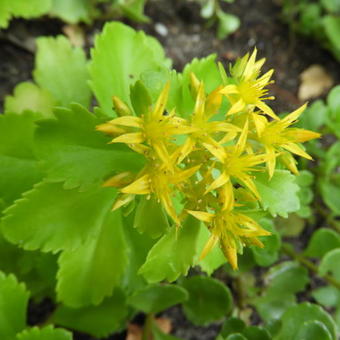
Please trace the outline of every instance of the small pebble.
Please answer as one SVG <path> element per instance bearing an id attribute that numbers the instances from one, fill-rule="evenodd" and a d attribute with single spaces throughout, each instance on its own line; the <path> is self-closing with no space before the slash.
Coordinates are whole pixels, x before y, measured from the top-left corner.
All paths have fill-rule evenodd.
<path id="1" fill-rule="evenodd" d="M 162 36 L 164 37 L 168 35 L 168 30 L 166 26 L 164 24 L 160 23 L 156 23 L 154 27 L 157 33 Z"/>

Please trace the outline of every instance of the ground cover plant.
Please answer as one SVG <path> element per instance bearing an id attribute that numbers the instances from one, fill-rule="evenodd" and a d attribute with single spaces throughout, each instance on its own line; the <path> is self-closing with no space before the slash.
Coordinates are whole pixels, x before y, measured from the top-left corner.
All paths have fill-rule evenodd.
<path id="1" fill-rule="evenodd" d="M 157 317 L 178 303 L 191 324 L 207 327 L 218 321 L 217 339 L 337 339 L 339 320 L 339 273 L 336 265 L 339 257 L 337 146 L 339 103 L 339 88 L 335 86 L 325 102 L 319 101 L 308 108 L 304 105 L 282 115 L 270 109 L 273 99 L 266 88 L 271 84 L 273 70 L 262 72 L 265 62 L 254 49 L 230 65 L 217 62 L 215 55 L 193 60 L 180 72 L 173 69 L 160 44 L 153 38 L 119 23 L 108 23 L 97 37 L 89 58 L 81 48 L 76 48 L 63 36 L 38 38 L 33 81 L 18 84 L 12 94 L 5 97 L 4 114 L 0 116 L 1 160 L 0 176 L 1 218 L 0 294 L 5 322 L 0 325 L 0 335 L 6 339 L 72 339 L 72 331 L 79 331 L 100 339 L 121 331 L 142 312 L 145 316 L 140 336 L 144 339 L 180 339 L 159 329 Z M 34 303 L 49 297 L 54 306 L 42 323 L 27 327 L 25 316 L 29 293 Z M 297 236 L 308 229 L 312 232 L 308 243 L 302 251 L 295 242 Z M 327 218 L 321 228 L 317 224 L 315 211 Z M 324 143 L 324 138 L 330 139 L 331 149 Z"/>
<path id="2" fill-rule="evenodd" d="M 340 13 L 340 3 L 336 0 L 322 0 L 316 1 L 302 0 L 296 1 L 288 0 L 284 0 L 282 4 L 283 8 L 283 18 L 288 22 L 292 29 L 300 33 L 318 40 L 325 48 L 329 49 L 338 60 L 340 60 Z"/>

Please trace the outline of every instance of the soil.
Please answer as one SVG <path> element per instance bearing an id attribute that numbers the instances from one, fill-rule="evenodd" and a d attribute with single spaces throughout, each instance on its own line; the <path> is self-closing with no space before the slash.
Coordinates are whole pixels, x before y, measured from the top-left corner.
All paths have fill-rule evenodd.
<path id="1" fill-rule="evenodd" d="M 214 27 L 207 28 L 205 21 L 199 16 L 200 7 L 192 1 L 174 0 L 149 0 L 146 9 L 146 13 L 151 19 L 151 24 L 139 25 L 128 22 L 133 26 L 144 30 L 148 33 L 158 38 L 164 47 L 168 56 L 173 60 L 174 69 L 181 70 L 186 63 L 196 57 L 200 58 L 212 53 L 216 53 L 219 59 L 226 64 L 250 51 L 256 46 L 259 52 L 259 56 L 267 58 L 266 69 L 275 68 L 274 76 L 275 82 L 271 87 L 271 92 L 278 99 L 270 105 L 278 112 L 286 112 L 295 109 L 300 103 L 297 97 L 300 73 L 313 64 L 321 64 L 332 77 L 335 85 L 340 83 L 340 71 L 339 64 L 330 53 L 323 49 L 316 43 L 303 37 L 295 36 L 280 19 L 280 7 L 273 0 L 238 0 L 231 4 L 220 2 L 227 12 L 237 15 L 241 21 L 241 28 L 227 39 L 217 40 Z M 31 73 L 34 66 L 34 38 L 41 35 L 56 35 L 61 33 L 63 24 L 59 20 L 43 19 L 28 22 L 19 20 L 14 20 L 7 31 L 0 32 L 0 112 L 2 111 L 4 96 L 12 92 L 17 83 L 31 79 Z M 206 340 L 215 339 L 219 329 L 219 325 L 213 325 L 207 328 L 195 327 L 187 321 L 179 308 L 175 307 L 165 314 L 173 321 L 174 335 L 187 340 Z M 50 311 L 51 307 L 47 301 L 47 305 L 32 305 L 30 309 L 31 314 L 29 319 L 35 324 L 44 320 L 43 312 Z M 103 22 L 97 22 L 93 29 L 85 28 L 88 34 L 88 50 L 91 46 L 93 35 L 101 29 Z M 75 340 L 93 340 L 94 338 L 76 333 Z M 112 340 L 125 339 L 126 335 L 122 333 L 108 338 Z"/>

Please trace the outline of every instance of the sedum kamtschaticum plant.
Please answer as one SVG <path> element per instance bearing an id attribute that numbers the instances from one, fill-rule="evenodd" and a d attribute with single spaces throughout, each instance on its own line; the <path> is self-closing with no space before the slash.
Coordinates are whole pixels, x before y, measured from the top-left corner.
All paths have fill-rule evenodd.
<path id="1" fill-rule="evenodd" d="M 191 92 L 195 102 L 192 113 L 185 119 L 176 114 L 176 106 L 170 111 L 166 110 L 171 82 L 166 83 L 155 103 L 148 102 L 144 111 L 133 113 L 126 103 L 122 102 L 118 97 L 114 97 L 115 110 L 119 117 L 97 126 L 97 130 L 114 137 L 109 143 L 123 143 L 145 158 L 145 166 L 135 175 L 129 171 L 117 174 L 107 180 L 104 185 L 118 188 L 120 193 L 113 206 L 114 211 L 136 199 L 136 195 L 145 195 L 146 200 L 155 200 L 160 203 L 177 228 L 182 228 L 182 222 L 189 214 L 204 222 L 211 235 L 202 252 L 201 259 L 218 243 L 228 261 L 235 270 L 237 266 L 237 253 L 242 253 L 243 246 L 252 245 L 263 247 L 259 237 L 269 235 L 268 231 L 261 227 L 246 211 L 248 204 L 261 205 L 261 196 L 254 181 L 257 173 L 267 171 L 269 184 L 278 163 L 295 174 L 298 172 L 293 155 L 312 159 L 298 144 L 319 137 L 318 133 L 298 128 L 291 127 L 305 109 L 305 105 L 281 119 L 272 110 L 264 101 L 274 97 L 266 97 L 267 89 L 273 69 L 261 76 L 261 68 L 265 59 L 256 60 L 256 50 L 250 55 L 246 55 L 230 68 L 231 75 L 229 79 L 220 63 L 219 67 L 224 81 L 210 93 L 206 93 L 204 82 L 199 80 L 193 72 L 189 75 Z M 230 104 L 228 109 L 221 110 L 222 101 L 225 96 Z M 176 210 L 172 197 L 178 197 L 182 207 Z"/>
<path id="2" fill-rule="evenodd" d="M 240 59 L 227 70 L 213 55 L 190 62 L 181 73 L 171 69 L 171 62 L 155 39 L 119 23 L 108 23 L 97 37 L 88 61 L 82 49 L 72 47 L 66 37 L 39 38 L 33 81 L 18 84 L 12 96 L 5 97 L 4 114 L 0 116 L 0 209 L 1 213 L 0 268 L 4 273 L 13 273 L 27 286 L 35 300 L 48 297 L 57 304 L 49 322 L 101 337 L 122 329 L 138 310 L 151 316 L 180 302 L 188 319 L 201 326 L 232 313 L 232 298 L 228 288 L 217 280 L 206 276 L 184 277 L 192 266 L 199 266 L 208 276 L 225 263 L 230 277 L 237 276 L 252 261 L 261 266 L 269 266 L 277 260 L 282 241 L 272 221 L 272 217 L 285 217 L 294 212 L 306 214 L 309 202 L 299 190 L 309 190 L 308 174 L 298 175 L 297 157 L 311 160 L 301 143 L 319 137 L 318 133 L 294 126 L 305 109 L 305 105 L 281 117 L 270 108 L 267 100 L 273 100 L 268 91 L 273 71 L 260 73 L 265 59 L 258 59 L 256 50 Z M 267 305 L 278 303 L 271 294 L 251 301 L 265 321 L 270 321 Z M 298 308 L 293 296 L 307 282 L 304 278 L 289 294 L 285 307 Z M 306 272 L 289 262 L 283 275 L 297 272 L 305 278 Z M 148 319 L 149 331 L 162 340 L 161 331 Z M 308 305 L 300 308 L 313 309 L 312 320 L 321 313 Z M 288 319 L 282 330 L 290 329 Z M 179 280 L 172 285 L 160 283 Z M 243 325 L 245 334 L 251 331 Z M 99 106 L 92 109 L 91 102 Z"/>

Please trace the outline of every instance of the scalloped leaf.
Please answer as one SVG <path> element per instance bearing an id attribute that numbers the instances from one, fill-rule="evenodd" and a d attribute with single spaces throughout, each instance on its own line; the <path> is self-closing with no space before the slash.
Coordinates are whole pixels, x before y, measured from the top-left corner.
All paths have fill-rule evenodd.
<path id="1" fill-rule="evenodd" d="M 157 284 L 155 285 L 150 285 L 137 291 L 132 295 L 128 299 L 128 304 L 140 311 L 142 311 L 147 314 L 151 313 L 156 314 L 172 306 L 182 302 L 188 299 L 188 295 L 187 291 L 183 288 L 177 285 L 165 285 Z"/>
<path id="2" fill-rule="evenodd" d="M 173 281 L 177 279 L 181 274 L 186 275 L 189 269 L 193 264 L 195 256 L 197 251 L 198 237 L 200 226 L 200 222 L 193 217 L 189 216 L 177 231 L 175 227 L 170 228 L 169 232 L 162 237 L 151 249 L 148 254 L 146 261 L 141 267 L 139 271 L 150 284 L 164 280 Z"/>
<path id="3" fill-rule="evenodd" d="M 96 12 L 93 0 L 52 0 L 52 5 L 50 13 L 53 16 L 59 17 L 61 19 L 66 22 L 73 24 L 77 23 L 81 21 L 86 23 L 90 23 L 92 18 Z"/>
<path id="4" fill-rule="evenodd" d="M 38 114 L 28 111 L 21 114 L 7 113 L 0 116 L 0 189 L 1 197 L 4 201 L 6 206 L 9 205 L 25 191 L 31 189 L 34 184 L 40 181 L 42 177 L 42 173 L 40 169 L 33 153 L 33 136 L 36 128 L 35 121 L 42 117 Z"/>
<path id="5" fill-rule="evenodd" d="M 26 18 L 33 18 L 47 13 L 50 8 L 51 4 L 51 0 L 30 0 L 29 2 L 26 0 L 18 0 L 14 1 L 6 0 L 0 0 L 0 28 L 6 28 L 8 25 L 8 23 L 12 16 Z"/>
<path id="6" fill-rule="evenodd" d="M 106 221 L 106 216 L 112 205 L 116 195 L 116 189 L 98 187 L 84 192 L 80 192 L 76 189 L 70 190 L 63 190 L 61 183 L 49 183 L 41 182 L 34 187 L 34 189 L 24 194 L 22 199 L 19 200 L 5 211 L 2 221 L 2 230 L 5 237 L 11 242 L 27 250 L 40 250 L 46 252 L 51 251 L 56 252 L 62 250 L 67 250 L 79 247 L 90 238 L 96 235 Z"/>
<path id="7" fill-rule="evenodd" d="M 86 57 L 83 50 L 72 46 L 69 40 L 63 36 L 57 36 L 56 38 L 52 37 L 42 37 L 37 39 L 37 52 L 35 62 L 34 79 L 41 88 L 49 91 L 60 105 L 68 107 L 71 103 L 75 102 L 87 107 L 89 106 L 91 94 L 88 84 L 88 74 Z"/>
<path id="8" fill-rule="evenodd" d="M 90 334 L 96 337 L 106 337 L 110 334 L 121 329 L 128 315 L 128 308 L 126 304 L 126 299 L 123 291 L 119 289 L 115 289 L 112 296 L 104 300 L 100 305 L 84 307 L 75 309 L 64 306 L 59 306 L 53 316 L 53 322 L 62 326 Z"/>
<path id="9" fill-rule="evenodd" d="M 53 326 L 46 326 L 48 327 L 41 328 L 35 327 L 28 329 L 24 330 L 24 331 L 17 335 L 16 339 L 19 340 L 72 340 L 73 338 L 71 333 L 63 329 L 57 328 L 53 328 Z"/>
<path id="10" fill-rule="evenodd" d="M 64 187 L 68 189 L 75 188 L 80 186 L 80 190 L 86 190 L 100 183 L 106 178 L 114 172 L 131 171 L 139 171 L 143 165 L 144 161 L 143 157 L 124 145 L 120 144 L 107 144 L 111 140 L 102 133 L 95 130 L 96 125 L 100 124 L 102 120 L 79 105 L 73 104 L 70 109 L 59 108 L 55 110 L 56 119 L 45 120 L 40 122 L 36 134 L 36 152 L 38 157 L 43 161 L 42 164 L 47 173 L 47 180 L 53 182 L 64 182 Z"/>
<path id="11" fill-rule="evenodd" d="M 26 324 L 26 313 L 29 295 L 24 284 L 18 282 L 14 275 L 11 274 L 7 276 L 2 272 L 0 272 L 0 303 L 1 307 L 0 328 L 0 335 L 1 339 L 6 340 L 13 340 L 15 334 L 25 328 Z"/>
<path id="12" fill-rule="evenodd" d="M 147 35 L 143 32 L 137 32 L 131 28 L 121 23 L 116 22 L 106 23 L 101 34 L 96 37 L 95 46 L 91 51 L 92 60 L 89 69 L 91 77 L 90 84 L 97 99 L 102 109 L 109 115 L 113 115 L 112 104 L 112 95 L 117 96 L 131 106 L 130 97 L 130 85 L 136 82 L 139 78 L 142 72 L 149 70 L 157 71 L 161 69 L 167 69 L 169 66 L 169 62 L 165 57 L 163 49 L 156 39 Z"/>
<path id="13" fill-rule="evenodd" d="M 339 265 L 340 257 L 340 248 L 336 248 L 326 253 L 326 254 L 322 259 L 319 265 L 319 271 L 320 275 L 324 275 L 328 272 L 329 272 L 334 276 L 336 280 L 340 281 L 340 269 Z"/>
<path id="14" fill-rule="evenodd" d="M 52 116 L 52 109 L 54 105 L 54 100 L 51 94 L 46 90 L 40 88 L 33 83 L 29 82 L 22 82 L 17 85 L 14 90 L 13 96 L 6 96 L 5 99 L 4 108 L 5 112 L 13 112 L 20 113 L 26 110 L 30 110 L 32 111 L 41 113 L 43 117 L 48 118 Z"/>
<path id="15" fill-rule="evenodd" d="M 307 269 L 294 262 L 287 261 L 270 268 L 265 278 L 268 286 L 263 295 L 254 299 L 253 304 L 262 318 L 266 321 L 279 319 L 288 307 L 294 305 L 296 300 L 295 295 L 298 292 L 304 290 L 309 281 L 309 278 Z"/>
<path id="16" fill-rule="evenodd" d="M 229 288 L 219 281 L 210 277 L 199 276 L 195 276 L 183 280 L 181 284 L 189 292 L 189 299 L 183 303 L 183 309 L 187 318 L 196 325 L 205 325 L 222 318 L 232 311 L 232 297 Z"/>
<path id="17" fill-rule="evenodd" d="M 301 304 L 290 307 L 283 315 L 281 320 L 282 322 L 282 327 L 279 334 L 277 338 L 279 340 L 291 340 L 302 339 L 297 337 L 302 328 L 305 328 L 306 323 L 310 322 L 317 321 L 323 324 L 330 335 L 332 340 L 336 340 L 336 326 L 330 315 L 319 306 L 317 305 L 305 302 Z M 328 338 L 322 338 L 326 340 Z"/>
<path id="18" fill-rule="evenodd" d="M 272 216 L 276 216 L 279 215 L 283 217 L 287 217 L 289 213 L 296 211 L 300 208 L 300 201 L 298 195 L 299 187 L 296 183 L 295 176 L 288 171 L 284 170 L 276 170 L 272 178 L 270 179 L 268 173 L 258 173 L 254 181 L 255 183 L 261 198 L 261 203 L 264 209 L 269 211 Z"/>
<path id="19" fill-rule="evenodd" d="M 79 307 L 92 304 L 97 305 L 103 301 L 104 297 L 111 296 L 114 288 L 120 282 L 128 262 L 127 245 L 124 237 L 123 228 L 120 211 L 102 211 L 102 220 L 99 227 L 87 242 L 72 250 L 65 251 L 61 254 L 58 262 L 60 268 L 57 277 L 58 281 L 57 286 L 57 299 L 68 306 L 75 307 Z"/>
<path id="20" fill-rule="evenodd" d="M 335 231 L 331 229 L 325 228 L 320 228 L 315 231 L 312 236 L 304 253 L 307 256 L 321 258 L 328 252 L 336 248 L 340 248 L 340 234 Z"/>

